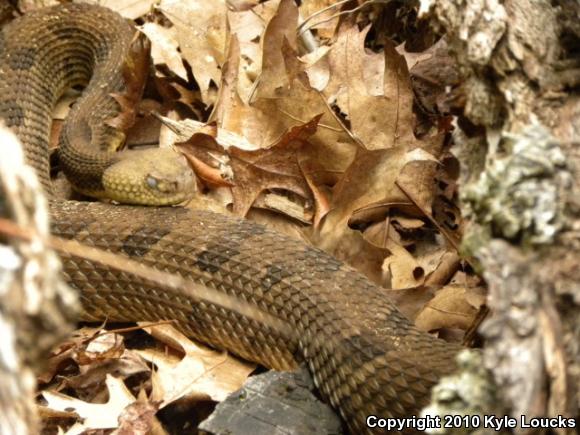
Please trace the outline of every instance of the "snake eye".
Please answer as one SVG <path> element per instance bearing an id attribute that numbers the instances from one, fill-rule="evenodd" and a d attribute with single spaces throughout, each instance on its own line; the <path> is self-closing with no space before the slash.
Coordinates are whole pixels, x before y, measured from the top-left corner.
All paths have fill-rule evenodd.
<path id="1" fill-rule="evenodd" d="M 159 181 L 155 178 L 149 175 L 146 179 L 146 182 L 149 187 L 153 189 L 157 188 L 158 182 Z"/>
<path id="2" fill-rule="evenodd" d="M 159 192 L 168 193 L 172 193 L 178 191 L 180 187 L 179 183 L 175 181 L 171 181 L 158 178 L 152 175 L 148 175 L 146 178 L 146 183 L 150 188 Z"/>

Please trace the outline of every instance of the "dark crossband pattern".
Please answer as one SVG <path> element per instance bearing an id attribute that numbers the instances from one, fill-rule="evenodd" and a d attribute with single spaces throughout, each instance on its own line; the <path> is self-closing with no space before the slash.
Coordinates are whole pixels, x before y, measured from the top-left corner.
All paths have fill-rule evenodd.
<path id="1" fill-rule="evenodd" d="M 56 235 L 117 253 L 157 269 L 180 275 L 194 282 L 235 297 L 287 323 L 292 336 L 238 313 L 191 297 L 187 293 L 153 284 L 126 272 L 69 256 L 63 256 L 66 279 L 81 293 L 87 319 L 130 321 L 176 319 L 181 330 L 196 339 L 275 369 L 291 369 L 302 361 L 306 362 L 323 396 L 338 410 L 353 433 L 369 432 L 364 422 L 369 414 L 385 417 L 413 416 L 428 402 L 430 388 L 441 376 L 453 370 L 457 348 L 418 330 L 396 310 L 382 289 L 351 268 L 319 250 L 250 222 L 206 212 L 195 212 L 179 208 L 150 208 L 53 201 L 51 207 L 53 230 Z M 90 78 L 96 83 L 116 81 L 121 77 L 118 67 L 133 31 L 129 24 L 111 11 L 94 6 L 69 4 L 34 13 L 6 26 L 0 35 L 0 114 L 21 139 L 28 159 L 48 188 L 48 137 L 52 107 L 65 88 Z M 77 108 L 84 123 L 99 132 L 97 124 L 118 111 L 107 96 L 96 93 L 89 101 L 101 103 Z M 92 151 L 82 148 L 74 151 L 73 162 L 86 177 L 100 162 L 86 162 Z M 66 146 L 75 147 L 75 141 L 69 141 Z"/>

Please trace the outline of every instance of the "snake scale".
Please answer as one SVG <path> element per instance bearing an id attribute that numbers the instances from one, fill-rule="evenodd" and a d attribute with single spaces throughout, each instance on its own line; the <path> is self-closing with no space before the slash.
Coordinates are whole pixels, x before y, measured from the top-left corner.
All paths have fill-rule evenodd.
<path id="1" fill-rule="evenodd" d="M 116 206 L 110 204 L 51 200 L 53 234 L 117 253 L 155 268 L 176 274 L 244 301 L 289 324 L 293 333 L 283 332 L 233 311 L 189 297 L 178 290 L 160 287 L 128 273 L 63 254 L 64 272 L 69 284 L 80 291 L 86 318 L 126 321 L 176 319 L 180 329 L 193 338 L 277 370 L 290 369 L 305 361 L 320 392 L 340 413 L 352 433 L 367 433 L 366 416 L 393 417 L 414 416 L 428 401 L 430 388 L 441 376 L 455 369 L 454 357 L 458 348 L 418 330 L 388 301 L 384 291 L 350 267 L 319 250 L 251 222 L 207 212 L 168 207 Z M 109 9 L 79 4 L 67 4 L 30 13 L 5 26 L 0 34 L 0 115 L 23 143 L 27 160 L 36 170 L 45 188 L 50 191 L 48 142 L 53 106 L 68 86 L 89 82 L 83 98 L 71 112 L 82 115 L 73 122 L 88 130 L 93 139 L 102 140 L 111 132 L 99 126 L 120 110 L 110 95 L 123 87 L 119 69 L 134 31 L 131 25 Z M 65 125 L 60 147 L 73 147 L 73 163 L 81 174 L 94 173 L 94 167 L 84 161 L 93 151 L 83 148 L 75 154 L 75 140 L 87 132 L 76 132 Z"/>

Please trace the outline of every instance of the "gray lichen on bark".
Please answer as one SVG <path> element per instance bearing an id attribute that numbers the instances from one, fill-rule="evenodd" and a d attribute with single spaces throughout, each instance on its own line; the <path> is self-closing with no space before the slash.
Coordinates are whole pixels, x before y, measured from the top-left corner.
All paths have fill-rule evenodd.
<path id="1" fill-rule="evenodd" d="M 556 235 L 565 223 L 564 209 L 566 194 L 571 185 L 571 174 L 567 171 L 565 156 L 557 140 L 551 137 L 548 131 L 539 125 L 535 125 L 520 134 L 507 133 L 500 143 L 502 149 L 488 154 L 486 167 L 478 179 L 465 187 L 462 191 L 462 200 L 465 206 L 463 210 L 467 219 L 478 224 L 478 229 L 472 229 L 472 235 L 465 238 L 464 245 L 470 245 L 470 237 L 476 237 L 477 242 L 468 249 L 470 254 L 477 256 L 476 251 L 482 240 L 481 233 L 475 236 L 473 232 L 485 233 L 484 238 L 497 237 L 520 242 L 524 245 L 553 243 Z"/>
<path id="2" fill-rule="evenodd" d="M 506 433 L 490 428 L 485 428 L 481 420 L 465 419 L 469 423 L 446 428 L 445 416 L 465 416 L 500 415 L 503 411 L 503 405 L 499 399 L 490 372 L 485 368 L 480 351 L 464 350 L 457 355 L 458 366 L 458 372 L 451 376 L 444 377 L 432 391 L 431 396 L 431 404 L 422 411 L 422 416 L 438 416 L 442 419 L 440 427 L 426 429 L 425 433 L 438 434 L 472 434 L 481 435 Z M 470 426 L 469 422 L 475 423 Z"/>
<path id="3" fill-rule="evenodd" d="M 579 320 L 580 302 L 580 200 L 580 154 L 577 150 L 580 137 L 579 61 L 577 48 L 580 41 L 580 28 L 570 16 L 580 16 L 580 2 L 565 0 L 433 0 L 431 10 L 436 22 L 443 28 L 464 79 L 464 116 L 475 128 L 454 134 L 463 173 L 461 187 L 463 206 L 471 225 L 463 244 L 467 252 L 476 257 L 489 287 L 488 304 L 493 315 L 483 324 L 481 331 L 486 340 L 484 355 L 485 366 L 490 370 L 511 416 L 573 416 L 579 414 L 580 368 L 580 324 Z"/>

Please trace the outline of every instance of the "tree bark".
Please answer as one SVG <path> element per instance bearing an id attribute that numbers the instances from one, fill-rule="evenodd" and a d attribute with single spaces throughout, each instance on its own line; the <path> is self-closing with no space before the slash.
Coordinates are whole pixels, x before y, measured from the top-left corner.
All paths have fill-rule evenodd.
<path id="1" fill-rule="evenodd" d="M 580 184 L 580 115 L 580 101 L 577 92 L 580 81 L 580 58 L 577 48 L 580 44 L 580 3 L 574 0 L 437 0 L 421 2 L 424 10 L 430 5 L 436 23 L 444 29 L 464 80 L 465 118 L 455 137 L 463 174 L 461 191 L 463 212 L 471 223 L 462 247 L 477 259 L 489 286 L 489 305 L 493 314 L 483 325 L 482 332 L 486 339 L 484 362 L 491 371 L 511 415 L 521 422 L 521 417 L 550 416 L 574 417 L 578 415 L 580 367 Z M 483 149 L 485 153 L 485 165 L 477 157 Z M 520 426 L 516 432 L 528 431 Z"/>
<path id="2" fill-rule="evenodd" d="M 70 332 L 78 309 L 77 295 L 60 281 L 60 261 L 54 252 L 47 247 L 46 240 L 49 233 L 47 203 L 33 170 L 25 165 L 22 151 L 17 140 L 13 134 L 0 125 L 0 141 L 3 153 L 0 162 L 0 217 L 6 221 L 0 223 L 3 230 L 7 229 L 7 219 L 28 233 L 28 240 L 16 237 L 0 237 L 0 433 L 4 435 L 38 433 L 38 420 L 34 399 L 36 388 L 35 372 L 41 368 L 51 347 Z"/>

